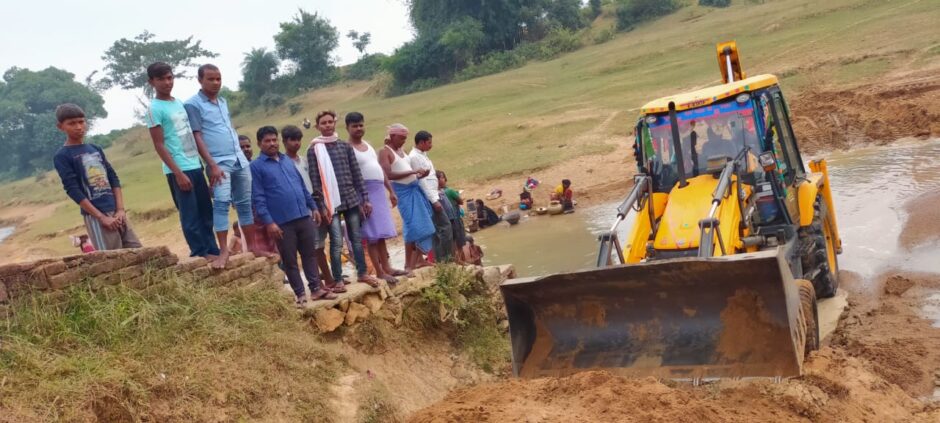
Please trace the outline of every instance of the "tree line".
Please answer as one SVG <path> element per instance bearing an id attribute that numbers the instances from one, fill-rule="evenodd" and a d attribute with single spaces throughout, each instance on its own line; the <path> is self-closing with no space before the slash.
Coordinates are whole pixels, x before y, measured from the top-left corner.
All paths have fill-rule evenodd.
<path id="1" fill-rule="evenodd" d="M 457 80 L 463 80 L 519 66 L 532 59 L 547 59 L 582 46 L 580 32 L 607 9 L 616 15 L 618 30 L 629 30 L 640 22 L 671 13 L 681 7 L 679 0 L 590 0 L 584 5 L 581 0 L 407 0 L 407 8 L 416 37 L 388 55 L 367 53 L 372 33 L 352 29 L 345 34 L 360 53 L 359 61 L 344 68 L 337 67 L 333 54 L 342 36 L 326 17 L 300 9 L 287 21 L 282 22 L 273 38 L 275 49 L 254 48 L 245 53 L 241 65 L 242 78 L 237 91 L 227 87 L 222 92 L 234 111 L 261 107 L 268 109 L 282 106 L 289 98 L 308 90 L 346 79 L 370 80 L 380 71 L 390 74 L 389 95 L 409 93 Z M 118 39 L 102 55 L 106 67 L 78 82 L 72 73 L 53 67 L 38 72 L 14 67 L 6 71 L 0 84 L 0 143 L 8 152 L 0 157 L 0 180 L 25 177 L 51 168 L 51 157 L 62 142 L 55 127 L 54 110 L 57 105 L 68 101 L 84 108 L 90 123 L 107 116 L 101 92 L 113 87 L 140 91 L 138 114 L 144 113 L 152 93 L 144 69 L 151 63 L 161 60 L 172 65 L 180 78 L 191 78 L 195 66 L 218 56 L 192 37 L 178 40 L 157 40 L 155 34 L 145 31 L 135 37 Z M 106 147 L 123 131 L 92 137 L 92 141 Z M 727 6 L 727 0 L 701 0 L 700 4 Z M 603 31 L 595 42 L 607 41 L 614 34 Z M 298 113 L 300 104 L 291 104 L 290 113 Z"/>

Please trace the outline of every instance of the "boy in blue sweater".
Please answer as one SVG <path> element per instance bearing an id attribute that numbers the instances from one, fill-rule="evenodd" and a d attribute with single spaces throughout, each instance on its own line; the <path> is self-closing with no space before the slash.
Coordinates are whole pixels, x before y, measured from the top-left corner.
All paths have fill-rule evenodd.
<path id="1" fill-rule="evenodd" d="M 56 108 L 57 128 L 66 134 L 67 140 L 54 156 L 54 164 L 67 195 L 80 206 L 88 236 L 97 251 L 126 248 L 140 248 L 141 244 L 131 227 L 125 213 L 122 192 L 119 179 L 101 148 L 84 142 L 87 127 L 83 110 L 75 104 L 62 104 Z"/>

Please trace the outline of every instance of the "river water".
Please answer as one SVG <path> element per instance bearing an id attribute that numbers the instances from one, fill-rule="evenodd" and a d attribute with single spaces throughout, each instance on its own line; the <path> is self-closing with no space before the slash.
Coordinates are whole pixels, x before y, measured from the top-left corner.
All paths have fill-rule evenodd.
<path id="1" fill-rule="evenodd" d="M 843 253 L 839 257 L 841 269 L 855 272 L 869 280 L 889 268 L 923 271 L 940 272 L 940 245 L 927 245 L 908 253 L 898 242 L 906 215 L 903 204 L 918 195 L 940 187 L 940 139 L 928 141 L 900 141 L 889 146 L 864 148 L 827 155 L 839 230 L 843 241 Z M 485 250 L 484 264 L 514 263 L 518 276 L 534 276 L 592 267 L 596 264 L 598 234 L 609 228 L 615 217 L 617 201 L 592 207 L 579 208 L 575 214 L 524 218 L 518 225 L 510 226 L 506 223 L 474 233 L 475 242 Z M 620 239 L 625 239 L 625 232 L 631 223 L 632 215 L 621 226 Z"/>

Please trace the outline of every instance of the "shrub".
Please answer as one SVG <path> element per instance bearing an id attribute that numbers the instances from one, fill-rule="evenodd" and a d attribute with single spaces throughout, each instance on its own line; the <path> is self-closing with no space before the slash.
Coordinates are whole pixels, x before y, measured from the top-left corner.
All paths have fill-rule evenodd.
<path id="1" fill-rule="evenodd" d="M 266 110 L 270 110 L 279 107 L 285 103 L 286 101 L 282 95 L 273 93 L 268 93 L 261 97 L 260 103 L 264 108 Z"/>
<path id="2" fill-rule="evenodd" d="M 596 44 L 601 44 L 609 41 L 613 39 L 615 35 L 615 31 L 611 28 L 606 28 L 595 34 L 592 41 Z"/>
<path id="3" fill-rule="evenodd" d="M 731 5 L 731 0 L 698 0 L 698 4 L 701 6 L 720 7 L 727 7 Z"/>
<path id="4" fill-rule="evenodd" d="M 288 110 L 291 116 L 295 115 L 300 112 L 303 108 L 302 104 L 297 102 L 293 102 L 289 104 L 288 105 Z"/>
<path id="5" fill-rule="evenodd" d="M 555 28 L 545 38 L 538 43 L 540 47 L 539 58 L 543 60 L 551 59 L 563 53 L 573 51 L 581 47 L 581 42 L 579 36 L 573 31 L 561 28 Z"/>
<path id="6" fill-rule="evenodd" d="M 616 12 L 618 29 L 623 31 L 630 30 L 638 24 L 659 17 L 667 15 L 677 10 L 681 7 L 681 3 L 677 0 L 620 0 L 620 4 L 617 7 Z"/>
<path id="7" fill-rule="evenodd" d="M 357 80 L 371 80 L 382 69 L 383 63 L 389 56 L 379 53 L 377 54 L 373 54 L 365 55 L 356 62 L 345 69 L 344 76 L 346 79 Z"/>

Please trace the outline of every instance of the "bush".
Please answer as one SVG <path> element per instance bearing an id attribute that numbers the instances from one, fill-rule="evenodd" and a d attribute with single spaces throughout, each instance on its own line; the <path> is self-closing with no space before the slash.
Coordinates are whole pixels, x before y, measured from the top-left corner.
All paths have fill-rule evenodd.
<path id="1" fill-rule="evenodd" d="M 493 74 L 524 65 L 527 61 L 515 50 L 510 51 L 500 51 L 487 54 L 478 64 L 472 65 L 462 70 L 455 76 L 455 80 L 462 81 Z"/>
<path id="2" fill-rule="evenodd" d="M 720 7 L 726 7 L 730 6 L 731 2 L 730 0 L 698 0 L 698 4 L 701 6 Z"/>
<path id="3" fill-rule="evenodd" d="M 289 104 L 288 105 L 288 109 L 291 116 L 295 115 L 300 112 L 303 108 L 302 104 L 297 102 L 293 102 Z"/>
<path id="4" fill-rule="evenodd" d="M 630 30 L 638 24 L 659 17 L 664 16 L 676 11 L 681 7 L 681 3 L 677 0 L 620 0 L 620 4 L 617 7 L 616 12 L 618 29 L 622 31 Z"/>
<path id="5" fill-rule="evenodd" d="M 592 41 L 596 44 L 601 44 L 609 41 L 613 39 L 615 35 L 615 31 L 611 28 L 606 28 L 595 34 Z"/>
<path id="6" fill-rule="evenodd" d="M 544 39 L 539 42 L 539 58 L 543 60 L 551 59 L 563 53 L 576 50 L 581 47 L 581 42 L 579 36 L 573 31 L 561 28 L 557 28 L 552 30 Z"/>
<path id="7" fill-rule="evenodd" d="M 282 95 L 273 93 L 268 93 L 261 97 L 260 103 L 265 110 L 270 110 L 282 106 L 286 101 Z"/>
<path id="8" fill-rule="evenodd" d="M 383 54 L 379 53 L 375 54 L 366 55 L 361 58 L 355 63 L 346 68 L 344 74 L 344 78 L 352 80 L 371 80 L 376 74 L 382 70 L 383 62 L 389 57 Z"/>

